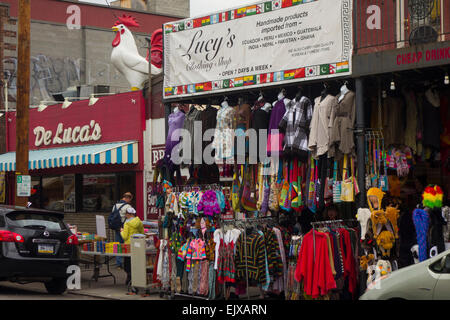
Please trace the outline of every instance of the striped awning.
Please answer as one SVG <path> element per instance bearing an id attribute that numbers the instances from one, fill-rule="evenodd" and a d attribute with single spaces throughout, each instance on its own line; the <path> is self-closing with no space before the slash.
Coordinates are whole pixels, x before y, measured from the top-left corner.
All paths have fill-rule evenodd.
<path id="1" fill-rule="evenodd" d="M 138 164 L 138 141 L 126 141 L 124 142 L 119 142 L 81 146 L 62 148 L 54 148 L 29 151 L 29 170 L 35 170 L 71 166 L 91 164 Z M 15 171 L 16 165 L 15 160 L 15 152 L 10 152 L 5 154 L 0 155 L 0 171 Z"/>

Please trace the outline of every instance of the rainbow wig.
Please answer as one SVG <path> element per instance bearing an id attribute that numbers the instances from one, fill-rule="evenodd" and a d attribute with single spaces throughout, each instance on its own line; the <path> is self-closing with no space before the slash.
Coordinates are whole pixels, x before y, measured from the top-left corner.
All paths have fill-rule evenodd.
<path id="1" fill-rule="evenodd" d="M 433 185 L 435 186 L 430 186 L 426 187 L 422 195 L 422 202 L 424 207 L 427 207 L 432 209 L 436 208 L 440 208 L 442 207 L 443 197 L 443 192 L 441 188 L 437 185 Z"/>

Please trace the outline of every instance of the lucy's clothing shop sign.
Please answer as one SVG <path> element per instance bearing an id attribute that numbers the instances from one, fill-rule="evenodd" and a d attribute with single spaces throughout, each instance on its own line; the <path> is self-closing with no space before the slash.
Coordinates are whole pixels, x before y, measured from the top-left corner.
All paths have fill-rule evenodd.
<path id="1" fill-rule="evenodd" d="M 244 89 L 253 86 L 264 86 L 277 85 L 292 82 L 351 75 L 352 31 L 352 0 L 282 0 L 263 2 L 253 5 L 207 16 L 170 23 L 164 25 L 164 61 L 165 65 L 164 84 L 164 98 L 168 99 L 185 96 L 205 94 L 211 91 L 215 93 Z"/>

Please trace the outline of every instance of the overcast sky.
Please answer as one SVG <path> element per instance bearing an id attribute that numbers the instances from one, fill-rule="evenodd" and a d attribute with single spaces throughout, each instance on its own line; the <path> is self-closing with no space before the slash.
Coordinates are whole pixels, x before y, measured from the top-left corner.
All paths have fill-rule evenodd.
<path id="1" fill-rule="evenodd" d="M 256 3 L 256 0 L 183 0 L 186 1 L 190 1 L 190 13 L 191 17 L 199 16 L 202 15 L 226 9 L 254 3 Z M 81 2 L 89 2 L 99 4 L 107 5 L 107 1 L 110 3 L 115 0 L 78 0 Z"/>

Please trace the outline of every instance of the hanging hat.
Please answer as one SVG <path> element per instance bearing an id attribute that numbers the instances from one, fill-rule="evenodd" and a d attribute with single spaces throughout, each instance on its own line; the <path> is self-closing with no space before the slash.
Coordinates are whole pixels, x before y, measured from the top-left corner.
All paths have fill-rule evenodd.
<path id="1" fill-rule="evenodd" d="M 437 185 L 431 185 L 427 187 L 426 187 L 422 195 L 422 203 L 424 207 L 427 207 L 432 209 L 436 208 L 440 208 L 442 207 L 443 197 L 443 192 L 441 188 Z"/>
<path id="2" fill-rule="evenodd" d="M 163 192 L 166 192 L 167 188 L 172 187 L 172 186 L 171 182 L 170 182 L 166 180 L 164 180 L 163 183 Z"/>

